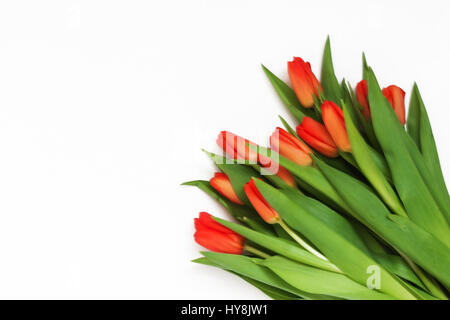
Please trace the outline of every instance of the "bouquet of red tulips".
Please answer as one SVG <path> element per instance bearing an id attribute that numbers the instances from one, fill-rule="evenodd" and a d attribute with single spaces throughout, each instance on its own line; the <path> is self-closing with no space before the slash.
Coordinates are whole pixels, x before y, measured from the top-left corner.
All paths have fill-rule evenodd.
<path id="1" fill-rule="evenodd" d="M 273 299 L 401 299 L 424 300 L 447 299 L 450 285 L 450 200 L 441 169 L 429 119 L 417 85 L 412 88 L 407 121 L 405 117 L 405 92 L 394 84 L 382 89 L 363 55 L 363 80 L 357 84 L 355 90 L 344 80 L 339 82 L 335 76 L 329 40 L 325 44 L 320 83 L 312 72 L 310 64 L 299 57 L 288 63 L 290 87 L 263 66 L 264 71 L 281 99 L 298 123 L 295 129 L 280 117 L 285 129 L 277 128 L 270 138 L 270 148 L 266 148 L 226 131 L 220 133 L 217 142 L 223 152 L 216 154 L 206 152 L 220 170 L 210 181 L 198 180 L 185 183 L 199 188 L 222 204 L 236 222 L 224 220 L 203 212 L 195 220 L 195 242 L 208 249 L 195 262 L 221 268 L 233 273 L 261 290 Z"/>

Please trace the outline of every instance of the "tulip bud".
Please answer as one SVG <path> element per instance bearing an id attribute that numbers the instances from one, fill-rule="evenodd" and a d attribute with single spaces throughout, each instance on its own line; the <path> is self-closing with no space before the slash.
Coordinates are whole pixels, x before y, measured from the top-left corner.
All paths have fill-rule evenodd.
<path id="1" fill-rule="evenodd" d="M 365 119 L 368 120 L 370 117 L 370 109 L 368 99 L 368 89 L 367 82 L 366 80 L 362 80 L 357 84 L 356 89 L 356 96 L 357 100 L 362 107 L 363 108 L 361 112 Z"/>
<path id="2" fill-rule="evenodd" d="M 210 179 L 210 185 L 217 191 L 222 195 L 231 201 L 237 204 L 243 204 L 243 203 L 238 197 L 235 192 L 231 183 L 227 175 L 223 173 L 217 172 L 216 172 L 213 178 Z"/>
<path id="3" fill-rule="evenodd" d="M 325 126 L 320 123 L 309 117 L 304 117 L 300 125 L 297 126 L 296 131 L 300 138 L 304 141 L 310 146 L 324 155 L 331 157 L 338 157 L 338 151 L 336 146 L 332 138 L 325 127 Z"/>
<path id="4" fill-rule="evenodd" d="M 393 108 L 395 113 L 403 126 L 405 123 L 405 93 L 402 89 L 397 86 L 393 85 L 383 88 L 382 92 Z"/>
<path id="5" fill-rule="evenodd" d="M 278 177 L 284 181 L 287 184 L 292 187 L 296 187 L 296 182 L 292 174 L 285 168 L 280 165 L 279 164 L 278 172 L 276 173 Z"/>
<path id="6" fill-rule="evenodd" d="M 233 231 L 223 226 L 214 220 L 211 215 L 205 212 L 200 212 L 199 217 L 194 219 L 194 222 L 196 231 L 194 235 L 195 241 L 200 245 L 212 251 L 216 252 L 234 254 L 240 254 L 243 252 L 245 239 L 240 235 Z"/>
<path id="7" fill-rule="evenodd" d="M 305 62 L 300 58 L 294 56 L 293 61 L 288 62 L 288 71 L 291 83 L 294 90 L 298 99 L 302 105 L 307 108 L 314 106 L 314 96 L 318 96 L 319 92 L 323 92 L 322 88 L 319 82 L 313 73 L 309 62 Z"/>
<path id="8" fill-rule="evenodd" d="M 249 148 L 249 145 L 257 145 L 248 140 L 227 131 L 221 131 L 217 139 L 217 143 L 226 153 L 230 157 L 237 159 L 243 159 L 247 160 L 251 163 L 257 163 L 258 158 L 258 154 L 254 151 Z"/>
<path id="9" fill-rule="evenodd" d="M 250 148 L 249 145 L 256 146 L 256 144 L 248 140 L 227 131 L 222 131 L 219 135 L 217 141 L 218 145 L 225 151 L 227 155 L 235 159 L 244 159 L 249 161 L 250 163 L 255 164 L 259 163 L 263 167 L 273 174 L 277 175 L 290 186 L 296 186 L 295 180 L 288 170 L 282 167 L 277 163 L 273 161 L 268 157 L 258 153 Z"/>
<path id="10" fill-rule="evenodd" d="M 244 185 L 244 190 L 249 200 L 255 209 L 264 221 L 270 224 L 278 223 L 282 219 L 279 215 L 268 203 L 263 197 L 257 188 L 255 182 L 251 180 Z"/>
<path id="11" fill-rule="evenodd" d="M 322 114 L 322 118 L 326 128 L 339 150 L 346 152 L 351 152 L 351 147 L 347 132 L 345 125 L 343 110 L 334 103 L 330 101 L 326 101 L 321 105 Z"/>
<path id="12" fill-rule="evenodd" d="M 299 165 L 304 166 L 308 166 L 312 164 L 312 159 L 309 154 L 312 152 L 309 147 L 300 140 L 283 129 L 278 127 L 272 135 L 270 139 L 270 144 L 272 149 L 293 162 Z"/>

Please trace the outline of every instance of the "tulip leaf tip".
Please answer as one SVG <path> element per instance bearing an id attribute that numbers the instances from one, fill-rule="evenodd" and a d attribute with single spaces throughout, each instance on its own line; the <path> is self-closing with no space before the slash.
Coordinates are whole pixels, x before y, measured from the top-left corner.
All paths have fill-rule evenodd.
<path id="1" fill-rule="evenodd" d="M 210 157 L 212 158 L 216 155 L 215 154 L 206 150 L 202 148 L 201 151 L 202 151 Z"/>

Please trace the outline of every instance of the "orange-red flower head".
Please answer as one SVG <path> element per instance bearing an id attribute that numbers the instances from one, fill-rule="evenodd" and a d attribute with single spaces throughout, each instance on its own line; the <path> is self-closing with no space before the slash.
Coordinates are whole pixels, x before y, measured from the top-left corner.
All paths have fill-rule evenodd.
<path id="1" fill-rule="evenodd" d="M 277 127 L 275 131 L 272 135 L 270 139 L 270 144 L 272 149 L 288 159 L 302 166 L 308 166 L 312 164 L 312 159 L 310 155 L 311 149 L 304 143 L 296 137 L 281 128 Z"/>
<path id="2" fill-rule="evenodd" d="M 406 124 L 405 123 L 405 93 L 402 89 L 397 86 L 393 85 L 390 85 L 382 90 L 383 94 L 390 103 L 392 106 L 398 118 L 402 125 Z"/>
<path id="3" fill-rule="evenodd" d="M 351 147 L 347 132 L 345 125 L 344 115 L 342 109 L 340 108 L 334 103 L 330 101 L 326 101 L 321 105 L 322 114 L 322 118 L 326 128 L 339 150 L 346 152 L 351 152 Z"/>
<path id="4" fill-rule="evenodd" d="M 280 165 L 279 164 L 278 172 L 276 173 L 278 177 L 284 181 L 287 184 L 292 187 L 294 187 L 296 186 L 296 182 L 292 174 L 285 168 Z"/>
<path id="5" fill-rule="evenodd" d="M 251 180 L 244 185 L 244 190 L 249 200 L 262 219 L 268 223 L 273 224 L 279 222 L 281 218 L 277 212 L 273 209 L 263 197 L 257 188 L 255 182 Z"/>
<path id="6" fill-rule="evenodd" d="M 228 156 L 237 159 L 242 159 L 248 160 L 253 163 L 257 163 L 258 158 L 258 154 L 254 151 L 249 148 L 249 145 L 257 145 L 248 140 L 227 131 L 221 131 L 217 139 L 217 143 L 225 152 Z"/>
<path id="7" fill-rule="evenodd" d="M 297 126 L 296 131 L 300 138 L 304 141 L 310 146 L 324 155 L 331 157 L 338 157 L 338 151 L 336 145 L 324 125 L 320 123 L 309 117 L 304 117 L 301 123 Z"/>
<path id="8" fill-rule="evenodd" d="M 367 121 L 370 117 L 370 109 L 368 99 L 368 89 L 367 82 L 366 80 L 362 80 L 357 84 L 356 89 L 356 96 L 357 100 L 362 107 L 362 114 Z"/>
<path id="9" fill-rule="evenodd" d="M 216 172 L 213 178 L 210 179 L 210 185 L 217 191 L 225 197 L 231 201 L 237 204 L 243 204 L 243 203 L 236 194 L 228 177 L 225 173 Z"/>
<path id="10" fill-rule="evenodd" d="M 319 92 L 323 92 L 322 88 L 319 82 L 313 73 L 311 69 L 310 63 L 304 61 L 300 58 L 294 56 L 293 61 L 288 62 L 288 71 L 291 83 L 294 90 L 300 102 L 303 106 L 308 108 L 314 106 L 314 96 L 318 96 Z"/>
<path id="11" fill-rule="evenodd" d="M 245 239 L 240 235 L 233 231 L 223 226 L 214 220 L 211 215 L 205 212 L 200 212 L 199 217 L 194 219 L 194 222 L 196 231 L 194 235 L 195 241 L 200 245 L 212 251 L 216 252 L 234 254 L 240 254 L 243 252 Z"/>

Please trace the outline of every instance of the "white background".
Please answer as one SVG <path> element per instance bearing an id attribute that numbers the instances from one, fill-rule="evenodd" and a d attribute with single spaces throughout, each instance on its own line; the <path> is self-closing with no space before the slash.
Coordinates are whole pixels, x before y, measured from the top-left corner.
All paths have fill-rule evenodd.
<path id="1" fill-rule="evenodd" d="M 183 180 L 210 179 L 215 169 L 200 149 L 216 150 L 215 139 L 219 131 L 227 129 L 264 145 L 278 121 L 277 114 L 288 115 L 259 67 L 262 62 L 282 78 L 287 79 L 286 62 L 295 55 L 310 61 L 315 72 L 319 72 L 321 54 L 327 34 L 331 36 L 336 73 L 355 84 L 361 78 L 361 53 L 363 49 L 383 85 L 397 84 L 409 92 L 414 80 L 418 82 L 429 112 L 447 181 L 450 174 L 449 128 L 450 104 L 449 92 L 450 6 L 448 1 L 183 1 L 3 1 L 0 5 L 0 298 L 119 298 L 252 299 L 266 297 L 239 279 L 222 271 L 190 263 L 201 248 L 194 243 L 192 220 L 201 209 L 223 217 L 226 213 L 199 190 L 178 186 Z"/>

